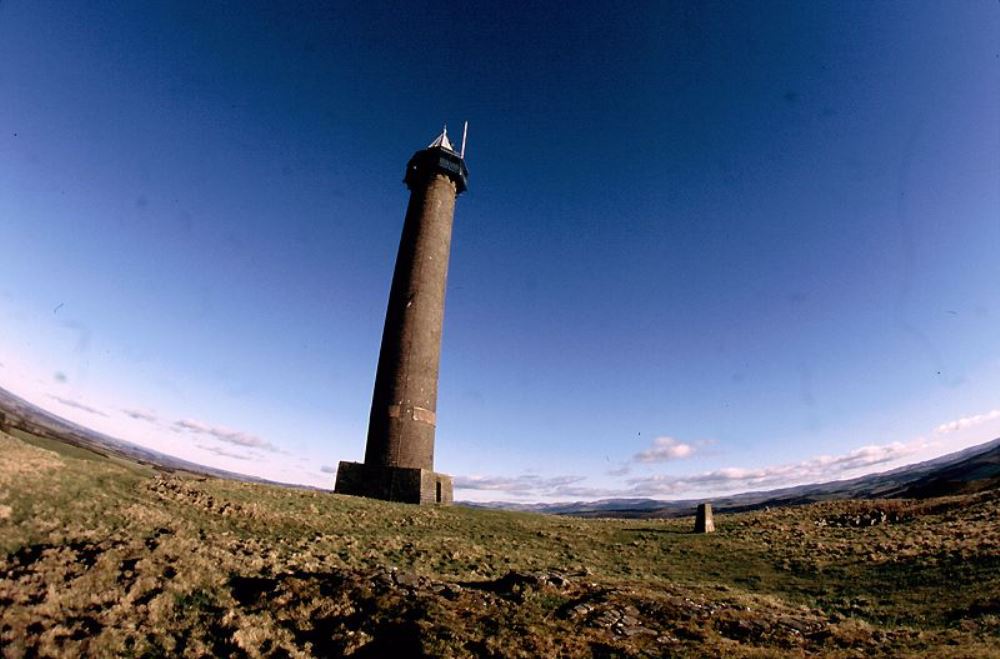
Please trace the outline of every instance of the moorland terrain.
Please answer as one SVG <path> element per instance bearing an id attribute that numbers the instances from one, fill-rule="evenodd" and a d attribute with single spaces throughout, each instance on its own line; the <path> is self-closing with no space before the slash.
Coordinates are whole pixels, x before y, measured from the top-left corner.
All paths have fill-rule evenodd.
<path id="1" fill-rule="evenodd" d="M 1000 641 L 1000 490 L 937 498 L 827 502 L 717 516 L 714 535 L 691 534 L 692 519 L 587 519 L 459 507 L 425 508 L 338 496 L 327 492 L 229 480 L 156 468 L 16 429 L 0 434 L 0 647 L 5 657 L 40 656 L 701 656 L 876 655 L 997 656 Z"/>

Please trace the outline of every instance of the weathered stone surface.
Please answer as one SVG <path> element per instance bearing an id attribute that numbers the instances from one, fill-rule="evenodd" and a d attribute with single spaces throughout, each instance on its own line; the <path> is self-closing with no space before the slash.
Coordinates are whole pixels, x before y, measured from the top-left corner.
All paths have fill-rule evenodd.
<path id="1" fill-rule="evenodd" d="M 408 163 L 405 181 L 411 192 L 404 223 L 388 302 L 372 400 L 364 466 L 341 462 L 335 492 L 404 502 L 451 504 L 452 479 L 433 472 L 437 392 L 448 265 L 456 196 L 466 189 L 468 172 L 460 155 L 448 148 L 446 139 L 416 153 Z M 380 482 L 361 482 L 373 478 Z"/>
<path id="2" fill-rule="evenodd" d="M 695 524 L 695 533 L 711 533 L 715 531 L 712 509 L 711 503 L 703 503 L 698 505 Z"/>
<path id="3" fill-rule="evenodd" d="M 400 242 L 387 311 L 370 416 L 365 463 L 432 470 L 435 429 L 438 378 L 447 275 L 456 191 L 455 183 L 443 174 L 421 180 L 421 186 L 413 188 Z"/>
<path id="4" fill-rule="evenodd" d="M 453 502 L 453 482 L 450 476 L 423 469 L 395 467 L 343 461 L 339 464 L 335 489 L 335 493 L 417 504 L 435 504 L 448 505 Z"/>

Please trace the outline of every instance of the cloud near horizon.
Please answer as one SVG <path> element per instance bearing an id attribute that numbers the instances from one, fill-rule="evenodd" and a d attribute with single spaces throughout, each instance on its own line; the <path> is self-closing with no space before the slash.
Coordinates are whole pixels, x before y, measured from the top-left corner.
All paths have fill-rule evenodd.
<path id="1" fill-rule="evenodd" d="M 224 448 L 202 445 L 198 444 L 198 448 L 218 456 L 231 458 L 239 460 L 250 460 L 254 459 L 254 456 L 250 454 L 239 454 L 225 450 Z"/>
<path id="2" fill-rule="evenodd" d="M 917 452 L 925 446 L 923 439 L 908 443 L 895 442 L 884 445 L 868 445 L 837 456 L 823 455 L 795 463 L 782 464 L 750 469 L 729 467 L 687 476 L 657 475 L 630 478 L 625 480 L 625 488 L 599 488 L 583 485 L 584 476 L 566 476 L 544 477 L 532 474 L 513 477 L 455 477 L 455 488 L 461 490 L 491 490 L 518 497 L 552 498 L 557 497 L 602 498 L 632 498 L 689 495 L 700 493 L 731 493 L 742 490 L 785 487 L 810 482 L 823 482 L 836 480 L 860 469 L 889 463 Z"/>
<path id="3" fill-rule="evenodd" d="M 938 434 L 946 434 L 985 424 L 990 421 L 1000 419 L 1000 409 L 994 409 L 985 413 L 961 418 L 940 425 L 934 430 Z"/>
<path id="4" fill-rule="evenodd" d="M 574 496 L 568 492 L 576 484 L 586 479 L 582 476 L 566 476 L 544 477 L 534 474 L 526 474 L 514 477 L 492 476 L 455 476 L 453 485 L 456 489 L 503 492 L 515 496 L 546 496 L 559 495 Z"/>
<path id="5" fill-rule="evenodd" d="M 144 411 L 136 409 L 123 409 L 120 411 L 130 418 L 137 420 L 146 421 L 150 423 L 158 423 L 159 419 L 154 413 Z"/>
<path id="6" fill-rule="evenodd" d="M 635 454 L 631 460 L 640 463 L 656 463 L 687 458 L 694 454 L 696 450 L 692 444 L 685 443 L 668 436 L 661 436 L 654 439 L 652 446 L 648 449 Z"/>
<path id="7" fill-rule="evenodd" d="M 50 394 L 49 397 L 62 405 L 84 411 L 96 415 L 104 417 L 108 417 L 108 414 L 102 411 L 79 402 L 56 395 Z"/>
<path id="8" fill-rule="evenodd" d="M 810 482 L 826 482 L 838 479 L 853 471 L 868 467 L 889 463 L 915 453 L 923 447 L 923 441 L 907 443 L 895 442 L 889 444 L 865 446 L 838 456 L 822 455 L 799 462 L 749 469 L 730 467 L 688 476 L 657 475 L 626 480 L 634 494 L 643 496 L 666 495 L 676 495 L 683 492 L 698 492 L 709 491 L 730 492 L 746 489 L 777 488 Z"/>
<path id="9" fill-rule="evenodd" d="M 276 453 L 284 452 L 269 442 L 255 435 L 191 419 L 181 419 L 172 423 L 159 417 L 155 412 L 144 410 L 137 407 L 118 408 L 122 414 L 131 419 L 148 423 L 163 428 L 169 428 L 177 432 L 183 432 L 247 449 L 256 449 Z M 220 447 L 214 447 L 203 444 L 196 444 L 197 448 L 217 456 L 247 461 L 259 459 L 253 452 L 239 453 Z M 48 397 L 63 405 L 103 417 L 110 418 L 109 414 L 81 402 L 48 393 Z"/>
<path id="10" fill-rule="evenodd" d="M 269 442 L 254 435 L 189 419 L 182 419 L 173 423 L 173 428 L 179 432 L 188 432 L 193 434 L 207 436 L 219 441 L 243 447 L 260 449 L 272 452 L 280 452 L 277 448 Z"/>

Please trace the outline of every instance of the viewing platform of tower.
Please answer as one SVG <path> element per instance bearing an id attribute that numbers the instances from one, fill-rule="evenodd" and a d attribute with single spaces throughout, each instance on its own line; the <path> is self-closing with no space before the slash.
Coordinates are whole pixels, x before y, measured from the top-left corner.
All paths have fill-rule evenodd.
<path id="1" fill-rule="evenodd" d="M 454 149 L 445 130 L 426 148 L 416 152 L 408 162 L 404 181 L 410 192 L 389 298 L 375 382 L 364 463 L 340 461 L 335 486 L 336 493 L 421 504 L 450 504 L 453 500 L 452 477 L 434 472 L 433 465 L 438 381 L 447 274 L 455 204 L 458 195 L 467 189 L 468 172 L 464 160 L 464 137 L 460 152 Z"/>

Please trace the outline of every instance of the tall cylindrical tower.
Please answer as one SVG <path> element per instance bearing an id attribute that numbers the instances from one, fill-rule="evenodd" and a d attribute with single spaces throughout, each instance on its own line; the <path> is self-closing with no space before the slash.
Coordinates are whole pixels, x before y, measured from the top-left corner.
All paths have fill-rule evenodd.
<path id="1" fill-rule="evenodd" d="M 364 464 L 341 462 L 336 483 L 336 492 L 418 503 L 450 503 L 452 498 L 452 478 L 433 472 L 433 462 L 438 378 L 447 275 L 455 200 L 467 187 L 468 172 L 462 153 L 454 151 L 445 131 L 426 148 L 415 153 L 408 163 L 404 181 L 411 192 L 401 237 L 389 299 L 375 381 Z"/>

